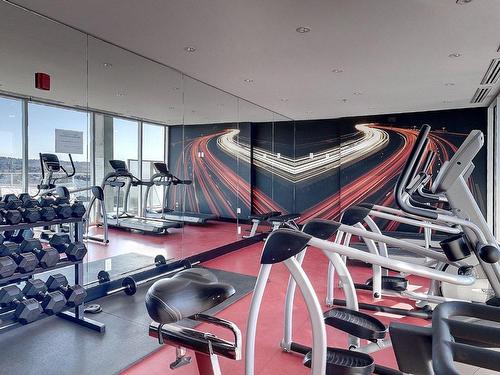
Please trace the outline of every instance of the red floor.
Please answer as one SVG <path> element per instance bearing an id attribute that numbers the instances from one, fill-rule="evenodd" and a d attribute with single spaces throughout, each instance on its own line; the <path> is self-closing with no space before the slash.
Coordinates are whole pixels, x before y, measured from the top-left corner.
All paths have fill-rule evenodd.
<path id="1" fill-rule="evenodd" d="M 234 223 L 220 222 L 210 222 L 204 225 L 186 225 L 182 228 L 178 229 L 169 229 L 169 235 L 159 235 L 143 234 L 117 229 L 109 228 L 109 244 L 105 245 L 95 242 L 87 241 L 88 252 L 87 261 L 93 261 L 132 252 L 150 256 L 154 256 L 159 254 L 164 255 L 167 259 L 174 258 L 185 258 L 242 239 L 237 233 L 237 225 Z M 99 230 L 93 230 L 92 233 L 103 233 Z"/>
<path id="2" fill-rule="evenodd" d="M 264 299 L 258 325 L 255 374 L 263 375 L 294 374 L 308 374 L 308 369 L 301 364 L 301 356 L 282 352 L 279 346 L 282 335 L 283 304 L 288 276 L 282 265 L 276 265 L 273 269 Z M 198 374 L 197 368 L 193 364 L 174 371 L 169 369 L 169 363 L 175 359 L 174 348 L 165 346 L 122 373 L 128 375 L 153 374 L 175 374 L 179 375 Z M 260 243 L 205 263 L 206 266 L 251 275 L 257 275 L 259 266 L 259 258 L 262 248 Z M 325 300 L 325 278 L 327 267 L 326 258 L 317 251 L 309 251 L 304 264 L 304 268 L 309 276 L 321 301 Z M 296 341 L 308 345 L 311 341 L 311 332 L 302 298 L 298 295 L 294 312 L 294 329 Z M 251 294 L 221 312 L 219 316 L 234 322 L 240 327 L 244 339 L 246 335 L 246 322 Z M 244 374 L 244 363 L 221 358 L 220 361 L 223 374 Z M 345 348 L 347 344 L 346 335 L 329 327 L 328 332 L 329 345 Z M 372 354 L 379 364 L 395 367 L 395 360 L 391 348 Z M 376 313 L 379 319 L 387 324 L 392 320 L 404 321 L 410 323 L 423 325 L 428 323 L 419 319 L 393 316 L 389 317 Z M 350 267 L 355 281 L 362 282 L 369 278 L 370 268 Z M 398 304 L 398 308 L 411 305 L 401 304 L 401 300 L 384 299 L 382 303 L 392 306 Z M 358 292 L 360 301 L 370 302 L 370 295 Z M 413 279 L 413 284 L 418 283 L 417 279 Z M 343 298 L 339 293 L 338 297 Z"/>

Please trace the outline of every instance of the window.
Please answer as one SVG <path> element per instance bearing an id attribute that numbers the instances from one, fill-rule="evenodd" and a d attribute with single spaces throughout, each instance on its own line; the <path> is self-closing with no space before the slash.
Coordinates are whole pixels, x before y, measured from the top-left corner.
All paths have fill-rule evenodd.
<path id="1" fill-rule="evenodd" d="M 79 131 L 83 132 L 83 154 L 72 154 L 76 173 L 72 178 L 59 180 L 57 184 L 73 189 L 88 187 L 90 183 L 90 168 L 88 134 L 89 123 L 88 116 L 86 112 L 35 103 L 28 103 L 28 187 L 30 194 L 36 194 L 38 190 L 36 185 L 40 184 L 41 176 L 39 153 L 55 153 L 55 129 L 61 129 Z M 62 164 L 68 172 L 71 172 L 68 154 L 57 154 Z M 83 195 L 79 195 L 79 199 L 87 198 L 83 192 Z"/>
<path id="2" fill-rule="evenodd" d="M 2 141 L 2 147 L 0 147 L 0 194 L 3 195 L 10 193 L 20 194 L 23 189 L 22 166 L 22 160 L 23 156 L 22 149 L 22 128 L 23 124 L 22 111 L 22 101 L 3 97 L 0 97 L 0 138 Z"/>
<path id="3" fill-rule="evenodd" d="M 154 173 L 156 173 L 153 163 L 158 161 L 162 162 L 165 158 L 165 126 L 143 123 L 142 166 L 142 180 L 149 180 Z M 152 208 L 160 208 L 163 200 L 163 188 L 158 186 L 153 186 L 150 190 L 147 201 L 143 203 Z"/>
<path id="4" fill-rule="evenodd" d="M 113 118 L 113 159 L 121 160 L 125 161 L 130 172 L 135 176 L 139 177 L 138 158 L 138 128 L 139 124 L 135 121 L 118 118 Z M 140 188 L 132 187 L 128 199 L 128 212 L 134 214 L 138 214 Z M 123 209 L 123 204 L 124 190 L 120 194 L 120 200 L 119 204 Z M 116 212 L 116 206 L 112 209 Z"/>

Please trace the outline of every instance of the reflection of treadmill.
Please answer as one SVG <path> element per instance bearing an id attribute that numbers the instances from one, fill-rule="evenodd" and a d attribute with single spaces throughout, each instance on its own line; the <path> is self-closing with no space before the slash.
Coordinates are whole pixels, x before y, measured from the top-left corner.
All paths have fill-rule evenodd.
<path id="1" fill-rule="evenodd" d="M 166 187 L 163 196 L 162 207 L 158 209 L 154 209 L 145 205 L 143 215 L 145 217 L 163 219 L 195 224 L 203 224 L 208 220 L 213 220 L 217 219 L 217 215 L 192 212 L 175 211 L 167 207 L 169 192 L 172 185 L 189 185 L 193 182 L 190 180 L 181 180 L 169 172 L 166 163 L 160 162 L 155 162 L 154 166 L 157 172 L 151 178 L 150 182 L 146 184 L 145 202 L 147 202 L 150 189 L 153 185 Z"/>
<path id="2" fill-rule="evenodd" d="M 116 199 L 117 208 L 115 214 L 108 214 L 107 219 L 108 226 L 153 233 L 168 233 L 167 229 L 172 228 L 179 228 L 183 225 L 177 222 L 161 220 L 152 220 L 145 218 L 137 217 L 128 213 L 128 202 L 131 186 L 146 186 L 149 188 L 150 183 L 140 180 L 129 172 L 125 162 L 121 160 L 110 160 L 109 162 L 114 171 L 107 174 L 103 181 L 102 186 L 103 190 L 106 185 L 115 188 L 117 192 Z M 122 213 L 119 212 L 120 206 L 120 192 L 121 188 L 125 188 L 124 200 Z"/>

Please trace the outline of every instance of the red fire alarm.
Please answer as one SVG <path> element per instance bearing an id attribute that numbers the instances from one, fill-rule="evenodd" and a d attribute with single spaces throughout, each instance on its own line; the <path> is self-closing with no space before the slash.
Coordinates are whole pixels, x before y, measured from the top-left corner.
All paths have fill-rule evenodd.
<path id="1" fill-rule="evenodd" d="M 45 73 L 44 73 L 39 72 L 35 73 L 35 88 L 42 90 L 46 90 L 46 91 L 50 90 L 50 75 L 49 75 Z"/>

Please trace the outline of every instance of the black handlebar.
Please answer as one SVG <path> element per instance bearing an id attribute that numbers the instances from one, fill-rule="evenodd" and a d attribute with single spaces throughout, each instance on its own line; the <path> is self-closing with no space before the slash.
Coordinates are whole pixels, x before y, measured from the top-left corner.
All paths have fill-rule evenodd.
<path id="1" fill-rule="evenodd" d="M 402 210 L 410 214 L 415 215 L 434 220 L 438 218 L 438 213 L 425 208 L 412 206 L 405 200 L 405 196 L 407 196 L 406 189 L 413 177 L 414 171 L 419 165 L 424 154 L 425 148 L 428 142 L 427 138 L 431 128 L 428 124 L 424 124 L 421 128 L 414 145 L 410 153 L 410 156 L 401 173 L 399 176 L 395 186 L 395 192 L 396 202 Z"/>

